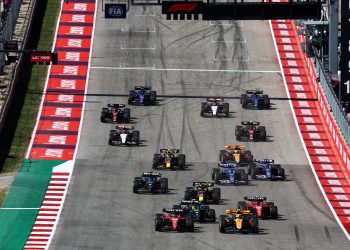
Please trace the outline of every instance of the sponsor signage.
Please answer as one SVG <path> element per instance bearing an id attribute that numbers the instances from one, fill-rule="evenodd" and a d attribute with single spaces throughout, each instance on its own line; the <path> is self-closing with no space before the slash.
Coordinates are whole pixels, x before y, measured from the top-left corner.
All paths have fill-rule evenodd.
<path id="1" fill-rule="evenodd" d="M 163 1 L 162 4 L 162 13 L 165 14 L 202 14 L 202 10 L 201 7 L 203 4 L 203 2 L 195 1 L 178 2 L 170 1 Z"/>
<path id="2" fill-rule="evenodd" d="M 340 60 L 341 80 L 341 101 L 345 102 L 350 100 L 350 27 L 350 0 L 341 0 L 341 11 L 342 9 L 341 18 L 341 56 Z"/>
<path id="3" fill-rule="evenodd" d="M 11 51 L 15 50 L 18 50 L 18 42 L 16 41 L 7 41 L 9 42 L 5 42 L 4 47 L 5 50 L 13 50 Z"/>
<path id="4" fill-rule="evenodd" d="M 53 58 L 52 57 L 52 53 L 50 52 L 31 52 L 29 55 L 30 62 L 33 63 L 49 63 L 51 62 Z"/>
<path id="5" fill-rule="evenodd" d="M 126 19 L 126 4 L 105 4 L 105 18 Z"/>

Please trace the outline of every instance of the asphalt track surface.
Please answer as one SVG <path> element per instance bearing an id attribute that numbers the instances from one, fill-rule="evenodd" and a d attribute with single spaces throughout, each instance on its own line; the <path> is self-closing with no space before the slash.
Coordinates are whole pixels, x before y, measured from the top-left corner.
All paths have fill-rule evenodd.
<path id="1" fill-rule="evenodd" d="M 87 100 L 77 160 L 64 208 L 50 249 L 262 249 L 350 249 L 349 242 L 337 224 L 320 192 L 309 165 L 296 130 L 284 88 L 268 21 L 227 22 L 167 21 L 162 18 L 158 8 L 131 7 L 127 20 L 105 20 L 102 11 L 98 11 Z M 271 158 L 285 167 L 288 180 L 283 182 L 264 182 L 252 181 L 249 186 L 221 187 L 222 204 L 214 206 L 217 216 L 224 213 L 225 209 L 234 208 L 237 201 L 248 195 L 265 195 L 278 205 L 280 216 L 279 220 L 263 220 L 259 222 L 260 234 L 219 234 L 218 224 L 197 224 L 195 233 L 154 232 L 154 214 L 178 202 L 183 196 L 184 188 L 194 181 L 210 181 L 210 170 L 217 164 L 218 152 L 225 144 L 237 144 L 234 137 L 234 126 L 244 120 L 256 120 L 266 127 L 269 142 L 239 143 L 249 147 L 256 158 Z M 145 83 L 150 85 L 158 92 L 158 105 L 149 107 L 133 106 L 131 110 L 134 126 L 141 132 L 142 145 L 138 147 L 108 147 L 108 133 L 115 125 L 99 123 L 100 109 L 108 103 L 126 103 L 129 89 Z M 163 171 L 163 176 L 169 178 L 170 193 L 166 195 L 138 195 L 132 193 L 133 178 L 142 172 L 151 170 L 152 155 L 160 148 L 180 148 L 186 155 L 188 165 L 186 171 Z M 230 104 L 231 118 L 214 119 L 200 117 L 200 103 L 205 100 L 202 96 L 225 96 Z M 242 110 L 239 103 L 240 93 L 256 87 L 263 89 L 272 99 L 272 108 L 268 110 Z"/>

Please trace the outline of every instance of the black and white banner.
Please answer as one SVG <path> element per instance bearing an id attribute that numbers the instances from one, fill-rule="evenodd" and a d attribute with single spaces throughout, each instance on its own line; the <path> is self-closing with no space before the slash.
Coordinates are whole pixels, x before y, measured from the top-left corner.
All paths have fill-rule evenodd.
<path id="1" fill-rule="evenodd" d="M 340 58 L 341 62 L 340 61 L 341 69 L 341 101 L 350 101 L 350 0 L 341 0 L 341 54 Z"/>

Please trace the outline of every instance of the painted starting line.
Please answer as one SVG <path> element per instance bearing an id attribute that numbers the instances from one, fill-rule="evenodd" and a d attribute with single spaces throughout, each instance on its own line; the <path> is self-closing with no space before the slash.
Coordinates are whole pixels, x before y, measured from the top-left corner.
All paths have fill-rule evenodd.
<path id="1" fill-rule="evenodd" d="M 312 84 L 312 79 L 305 63 L 305 56 L 300 50 L 298 46 L 299 43 L 291 20 L 272 20 L 270 24 L 279 60 L 280 66 L 283 71 L 283 78 L 288 98 L 297 98 L 300 100 L 293 100 L 289 101 L 298 132 L 315 178 L 324 197 L 338 223 L 348 239 L 350 240 L 350 186 L 343 172 L 341 158 L 344 154 L 338 152 L 332 141 L 330 132 L 328 128 L 327 124 L 332 118 L 323 117 L 320 106 L 322 100 L 322 96 L 316 94 Z M 308 65 L 312 71 L 314 66 Z M 317 97 L 316 101 L 313 100 Z"/>
<path id="2" fill-rule="evenodd" d="M 271 74 L 277 73 L 281 74 L 281 70 L 237 70 L 231 69 L 233 70 L 207 69 L 192 69 L 172 68 L 157 68 L 153 66 L 149 67 L 122 67 L 102 66 L 92 66 L 89 68 L 93 69 L 106 70 L 134 70 L 155 71 L 174 71 L 195 72 L 218 72 L 239 73 L 273 73 Z"/>

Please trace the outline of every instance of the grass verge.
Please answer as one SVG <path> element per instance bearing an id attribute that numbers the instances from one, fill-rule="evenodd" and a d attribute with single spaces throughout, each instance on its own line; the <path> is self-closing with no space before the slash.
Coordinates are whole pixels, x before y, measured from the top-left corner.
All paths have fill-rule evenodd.
<path id="1" fill-rule="evenodd" d="M 24 64 L 20 73 L 10 111 L 8 114 L 6 124 L 0 137 L 1 144 L 0 147 L 0 172 L 13 172 L 18 170 L 22 161 L 31 138 L 32 133 L 36 120 L 43 90 L 49 66 Z M 28 42 L 27 49 L 47 50 L 51 50 L 55 33 L 56 23 L 60 8 L 60 1 L 54 0 L 38 0 L 37 10 L 34 17 Z"/>
<path id="2" fill-rule="evenodd" d="M 1 207 L 3 203 L 8 192 L 8 188 L 0 188 L 0 207 Z"/>

